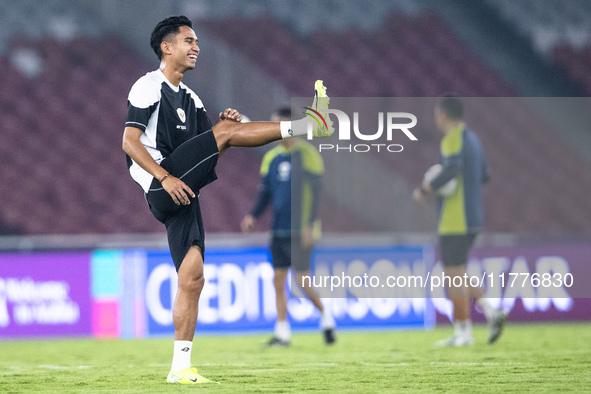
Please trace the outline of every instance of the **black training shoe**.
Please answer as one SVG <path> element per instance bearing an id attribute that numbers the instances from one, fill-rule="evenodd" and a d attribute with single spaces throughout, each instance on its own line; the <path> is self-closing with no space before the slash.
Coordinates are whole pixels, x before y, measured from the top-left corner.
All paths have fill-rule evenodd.
<path id="1" fill-rule="evenodd" d="M 489 325 L 489 333 L 488 344 L 492 344 L 496 342 L 501 335 L 507 318 L 507 313 L 501 310 L 497 310 L 497 311 L 494 317 L 491 321 Z"/>
<path id="2" fill-rule="evenodd" d="M 336 340 L 336 330 L 333 328 L 328 328 L 323 330 L 324 338 L 326 344 L 329 345 L 334 344 Z"/>
<path id="3" fill-rule="evenodd" d="M 287 341 L 274 336 L 267 342 L 267 346 L 271 347 L 276 346 L 290 347 L 291 343 L 288 339 Z"/>

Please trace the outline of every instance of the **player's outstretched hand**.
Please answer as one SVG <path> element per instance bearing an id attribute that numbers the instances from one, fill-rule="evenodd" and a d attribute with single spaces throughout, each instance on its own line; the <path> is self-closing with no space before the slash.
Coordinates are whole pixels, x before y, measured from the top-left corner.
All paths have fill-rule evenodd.
<path id="1" fill-rule="evenodd" d="M 194 192 L 181 180 L 169 174 L 162 183 L 163 188 L 169 193 L 176 205 L 189 205 L 190 201 L 189 197 L 195 198 Z"/>
<path id="2" fill-rule="evenodd" d="M 415 202 L 423 203 L 426 200 L 424 195 L 421 192 L 420 188 L 417 188 L 413 190 L 412 197 Z"/>
<path id="3" fill-rule="evenodd" d="M 432 196 L 434 192 L 433 188 L 432 187 L 429 183 L 423 183 L 422 185 L 413 190 L 412 196 L 413 200 L 419 203 L 423 203 L 427 201 L 427 197 Z"/>
<path id="4" fill-rule="evenodd" d="M 256 219 L 251 215 L 246 215 L 243 219 L 241 223 L 241 228 L 242 232 L 248 233 L 254 231 L 254 230 L 256 226 Z"/>
<path id="5" fill-rule="evenodd" d="M 236 122 L 240 122 L 243 120 L 243 116 L 236 110 L 231 108 L 227 108 L 224 112 L 220 112 L 219 116 L 220 120 L 231 120 Z"/>

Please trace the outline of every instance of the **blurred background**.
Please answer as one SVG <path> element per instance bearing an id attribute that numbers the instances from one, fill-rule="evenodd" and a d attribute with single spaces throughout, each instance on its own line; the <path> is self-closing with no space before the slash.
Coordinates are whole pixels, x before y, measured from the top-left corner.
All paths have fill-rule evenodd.
<path id="1" fill-rule="evenodd" d="M 267 120 L 276 107 L 290 104 L 291 97 L 310 97 L 314 80 L 323 79 L 333 97 L 435 97 L 450 91 L 464 97 L 498 98 L 493 111 L 469 113 L 468 122 L 484 121 L 479 131 L 494 176 L 485 190 L 486 228 L 482 243 L 508 245 L 527 238 L 528 242 L 588 242 L 591 231 L 591 110 L 591 2 L 584 0 L 357 0 L 353 1 L 275 0 L 177 0 L 173 1 L 137 0 L 0 0 L 0 153 L 4 160 L 0 193 L 0 246 L 6 251 L 148 247 L 166 248 L 164 227 L 150 215 L 139 188 L 129 176 L 121 146 L 128 90 L 139 77 L 159 66 L 149 44 L 149 34 L 157 22 L 169 15 L 184 14 L 193 19 L 201 50 L 196 69 L 186 75 L 183 81 L 200 96 L 214 123 L 222 109 L 233 106 L 253 120 Z M 374 160 L 398 213 L 387 216 L 368 215 L 340 197 L 337 188 L 326 188 L 322 210 L 324 234 L 371 231 L 390 233 L 394 239 L 434 240 L 435 206 L 417 207 L 410 198 L 411 190 L 419 183 L 426 169 L 437 160 L 440 137 L 430 120 L 417 128 L 420 143 L 412 147 L 412 153 L 397 157 L 381 155 Z M 219 179 L 200 193 L 206 230 L 216 245 L 232 244 L 238 237 L 240 220 L 250 210 L 256 196 L 260 162 L 265 149 L 232 149 L 218 165 Z M 262 232 L 257 239 L 263 244 L 267 240 Z M 270 222 L 267 215 L 260 231 Z"/>
<path id="2" fill-rule="evenodd" d="M 406 0 L 384 1 L 216 1 L 180 0 L 167 2 L 151 1 L 78 0 L 18 1 L 0 0 L 0 126 L 2 155 L 5 159 L 0 196 L 0 233 L 7 235 L 91 234 L 128 234 L 161 233 L 163 229 L 146 208 L 139 189 L 128 175 L 120 142 L 126 114 L 126 98 L 133 82 L 159 64 L 149 45 L 149 35 L 154 25 L 165 16 L 182 13 L 193 19 L 202 50 L 195 71 L 186 74 L 184 82 L 200 95 L 215 124 L 219 110 L 233 106 L 254 120 L 267 120 L 275 107 L 289 103 L 292 96 L 310 96 L 314 79 L 323 79 L 334 97 L 435 97 L 452 90 L 462 96 L 491 97 L 583 97 L 591 94 L 591 3 L 584 0 L 548 0 L 424 1 Z M 591 178 L 588 169 L 591 160 L 590 123 L 564 129 L 532 111 L 530 119 L 537 127 L 519 124 L 499 113 L 493 132 L 481 134 L 494 175 L 487 196 L 487 233 L 576 234 L 591 232 Z M 219 180 L 203 191 L 203 208 L 208 232 L 238 232 L 240 219 L 250 209 L 256 191 L 261 150 L 236 149 L 219 162 Z M 404 155 L 405 165 L 383 162 L 384 169 L 397 177 L 399 186 L 411 191 L 429 165 L 437 159 L 439 135 L 433 127 L 422 129 L 417 155 Z M 331 200 L 330 192 L 325 203 L 337 208 L 324 224 L 326 231 L 348 228 L 336 217 L 347 218 L 353 228 L 373 228 L 375 224 Z M 391 221 L 389 230 L 431 232 L 434 222 L 420 216 Z M 573 113 L 585 119 L 590 107 Z M 417 211 L 409 205 L 397 205 L 402 210 Z M 589 104 L 585 98 L 573 103 Z"/>

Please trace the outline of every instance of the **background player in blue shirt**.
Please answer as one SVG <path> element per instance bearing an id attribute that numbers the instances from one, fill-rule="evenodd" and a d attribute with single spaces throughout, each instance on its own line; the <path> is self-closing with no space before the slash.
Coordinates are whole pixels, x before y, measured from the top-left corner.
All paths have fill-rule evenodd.
<path id="1" fill-rule="evenodd" d="M 302 287 L 302 276 L 309 274 L 311 252 L 316 239 L 320 237 L 320 221 L 317 216 L 324 169 L 324 163 L 316 148 L 302 139 L 283 139 L 280 144 L 265 154 L 261 166 L 262 180 L 257 202 L 251 213 L 244 218 L 240 226 L 245 233 L 255 230 L 257 220 L 270 204 L 272 207 L 273 217 L 271 246 L 272 262 L 274 269 L 274 282 L 278 320 L 275 326 L 275 332 L 268 345 L 289 346 L 291 338 L 290 326 L 287 320 L 287 300 L 285 288 L 289 267 L 293 268 L 298 283 L 306 295 L 321 313 L 320 327 L 323 332 L 326 344 L 332 344 L 335 340 L 334 319 L 325 310 L 317 292 L 311 287 Z M 271 120 L 280 121 L 291 119 L 291 107 L 282 107 L 274 113 Z"/>
<path id="2" fill-rule="evenodd" d="M 484 225 L 484 214 L 481 188 L 483 183 L 488 182 L 489 174 L 481 143 L 476 134 L 466 126 L 463 120 L 464 107 L 462 102 L 456 97 L 442 97 L 435 109 L 435 119 L 437 127 L 444 135 L 440 146 L 441 172 L 429 182 L 425 182 L 413 192 L 413 197 L 416 201 L 423 202 L 426 195 L 432 194 L 452 179 L 456 177 L 457 187 L 452 194 L 439 198 L 439 222 L 438 226 L 439 250 L 445 274 L 451 278 L 464 276 L 466 269 L 468 253 L 476 237 Z M 447 293 L 454 306 L 454 336 L 437 342 L 435 346 L 461 346 L 473 344 L 473 340 L 470 313 L 470 299 L 474 299 L 479 307 L 484 313 L 490 326 L 489 343 L 494 343 L 500 336 L 506 317 L 503 311 L 494 309 L 480 288 L 467 286 L 447 288 Z"/>

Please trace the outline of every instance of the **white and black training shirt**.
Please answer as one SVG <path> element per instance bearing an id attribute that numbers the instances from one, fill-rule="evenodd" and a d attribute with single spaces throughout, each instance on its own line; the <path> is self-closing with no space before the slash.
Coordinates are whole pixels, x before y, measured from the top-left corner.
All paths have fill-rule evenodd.
<path id="1" fill-rule="evenodd" d="M 135 127 L 144 131 L 139 140 L 158 164 L 179 146 L 191 138 L 212 129 L 212 124 L 207 115 L 201 100 L 194 92 L 181 82 L 178 87 L 170 83 L 160 69 L 148 73 L 142 77 L 132 86 L 128 99 L 128 113 L 125 127 Z M 143 189 L 147 194 L 154 177 L 142 168 L 127 155 L 127 163 L 131 176 Z"/>

